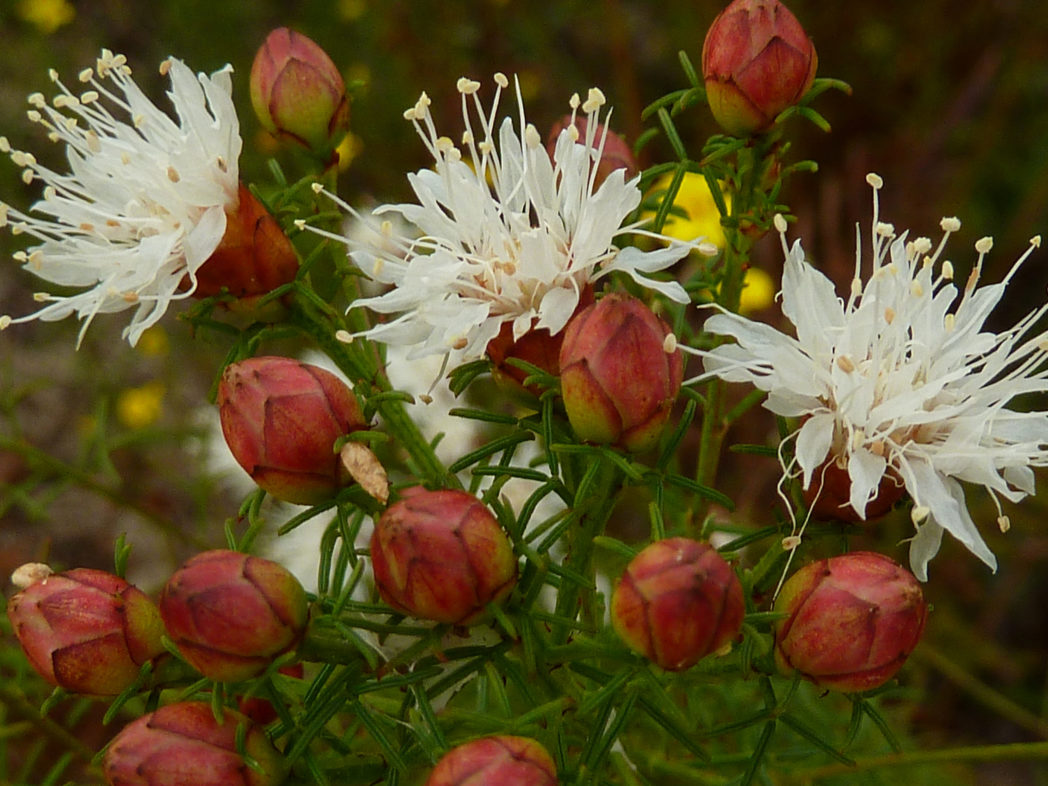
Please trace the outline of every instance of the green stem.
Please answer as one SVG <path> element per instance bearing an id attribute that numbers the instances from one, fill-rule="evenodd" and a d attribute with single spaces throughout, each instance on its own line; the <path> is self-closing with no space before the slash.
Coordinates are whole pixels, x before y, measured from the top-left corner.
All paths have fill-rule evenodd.
<path id="1" fill-rule="evenodd" d="M 84 743 L 76 736 L 50 718 L 41 716 L 39 708 L 32 703 L 28 699 L 20 690 L 8 684 L 0 684 L 0 701 L 33 726 L 41 734 L 52 739 L 64 748 L 89 763 L 95 755 L 95 751 Z"/>

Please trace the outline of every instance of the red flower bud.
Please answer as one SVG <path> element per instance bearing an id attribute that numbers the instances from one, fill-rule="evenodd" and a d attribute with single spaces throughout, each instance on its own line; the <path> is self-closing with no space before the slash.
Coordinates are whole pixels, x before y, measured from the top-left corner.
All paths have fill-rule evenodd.
<path id="1" fill-rule="evenodd" d="M 641 452 L 655 445 L 669 417 L 682 382 L 683 364 L 680 351 L 670 337 L 670 328 L 638 300 L 628 295 L 610 294 L 574 317 L 567 325 L 560 354 L 562 396 L 569 420 L 577 436 L 584 441 L 617 446 L 633 452 Z"/>
<path id="2" fill-rule="evenodd" d="M 820 687 L 845 692 L 865 691 L 883 684 L 895 675 L 919 641 L 926 620 L 927 608 L 920 586 L 913 575 L 886 556 L 870 552 L 853 552 L 806 565 L 786 581 L 773 608 L 789 615 L 776 623 L 775 659 L 780 669 L 787 674 L 797 672 Z"/>
<path id="3" fill-rule="evenodd" d="M 852 523 L 876 519 L 886 514 L 906 493 L 903 483 L 890 472 L 886 473 L 878 487 L 875 497 L 867 503 L 863 517 L 855 510 L 850 501 L 851 481 L 847 467 L 838 466 L 835 456 L 831 456 L 828 461 L 814 471 L 810 487 L 803 492 L 805 501 L 811 510 L 812 516 L 819 520 Z"/>
<path id="4" fill-rule="evenodd" d="M 250 91 L 252 106 L 263 127 L 280 138 L 293 140 L 317 153 L 324 154 L 336 147 L 348 129 L 349 111 L 344 81 L 338 69 L 324 50 L 306 36 L 283 27 L 273 30 L 255 56 L 250 75 Z"/>
<path id="5" fill-rule="evenodd" d="M 387 508 L 377 522 L 371 541 L 371 558 L 376 585 L 383 600 L 399 611 L 415 617 L 449 623 L 468 625 L 480 619 L 488 604 L 499 601 L 509 594 L 516 580 L 517 563 L 510 541 L 491 512 L 471 494 L 456 490 L 430 491 L 417 487 L 403 492 L 401 500 Z"/>
<path id="6" fill-rule="evenodd" d="M 132 722 L 119 732 L 108 747 L 102 761 L 103 773 L 110 786 L 274 786 L 285 781 L 286 765 L 261 728 L 239 713 L 226 709 L 220 722 L 216 721 L 210 702 L 183 702 L 165 706 Z M 244 725 L 243 749 L 260 769 L 250 766 L 237 751 L 237 729 Z"/>
<path id="7" fill-rule="evenodd" d="M 611 618 L 614 629 L 630 648 L 667 670 L 687 669 L 709 654 L 716 652 L 737 637 L 740 632 L 745 611 L 741 584 L 731 566 L 709 544 L 681 537 L 675 537 L 652 543 L 636 555 L 615 587 L 611 603 Z"/>
<path id="8" fill-rule="evenodd" d="M 256 357 L 232 364 L 225 369 L 218 388 L 218 403 L 223 434 L 233 456 L 258 485 L 278 499 L 299 504 L 314 504 L 329 498 L 351 481 L 334 450 L 334 442 L 344 435 L 367 427 L 352 391 L 337 377 L 324 369 L 285 357 Z"/>
<path id="9" fill-rule="evenodd" d="M 142 665 L 164 651 L 161 639 L 163 628 L 157 607 L 144 593 L 115 575 L 97 570 L 80 568 L 43 578 L 10 598 L 7 610 L 14 632 L 33 668 L 50 683 L 74 693 L 96 696 L 112 696 L 118 694 L 134 682 Z"/>
<path id="10" fill-rule="evenodd" d="M 734 0 L 714 21 L 707 34 L 702 51 L 702 67 L 708 102 L 715 119 L 729 134 L 746 136 L 768 130 L 778 114 L 799 101 L 811 86 L 817 69 L 817 55 L 814 46 L 795 16 L 778 0 Z"/>
<path id="11" fill-rule="evenodd" d="M 555 764 L 546 749 L 534 739 L 515 736 L 501 735 L 478 739 L 453 748 L 439 761 L 424 786 L 466 786 L 488 784 L 503 786 L 556 786 L 557 782 Z"/>
<path id="12" fill-rule="evenodd" d="M 218 246 L 196 273 L 197 286 L 193 293 L 194 297 L 203 298 L 226 293 L 240 299 L 256 298 L 294 280 L 299 268 L 298 259 L 291 243 L 276 221 L 248 188 L 241 184 L 238 193 L 238 202 L 235 212 L 227 213 L 226 230 Z"/>
<path id="13" fill-rule="evenodd" d="M 639 173 L 639 167 L 631 149 L 623 136 L 598 123 L 594 133 L 594 147 L 599 149 L 603 138 L 603 148 L 601 158 L 597 168 L 595 187 L 599 186 L 616 169 L 624 169 L 627 182 Z M 553 126 L 547 139 L 547 150 L 552 159 L 561 132 L 572 124 L 571 115 L 565 115 Z M 587 117 L 576 116 L 574 123 L 580 141 L 585 140 L 587 132 Z"/>
<path id="14" fill-rule="evenodd" d="M 162 591 L 159 604 L 164 626 L 185 659 L 205 676 L 216 681 L 241 681 L 261 674 L 276 657 L 294 649 L 304 633 L 308 612 L 307 601 L 303 587 L 290 572 L 275 562 L 233 551 L 215 550 L 199 554 L 187 561 L 172 575 Z"/>

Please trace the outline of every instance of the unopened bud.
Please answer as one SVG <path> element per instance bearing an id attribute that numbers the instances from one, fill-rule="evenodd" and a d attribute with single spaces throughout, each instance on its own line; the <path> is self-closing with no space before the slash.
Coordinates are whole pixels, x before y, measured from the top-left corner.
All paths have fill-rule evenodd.
<path id="1" fill-rule="evenodd" d="M 155 604 L 142 592 L 119 577 L 103 571 L 81 568 L 44 577 L 10 598 L 7 610 L 14 632 L 33 668 L 48 682 L 73 693 L 95 696 L 117 695 L 134 682 L 142 665 L 163 652 L 161 619 Z"/>
<path id="2" fill-rule="evenodd" d="M 284 357 L 262 356 L 234 363 L 227 367 L 219 384 L 217 400 L 224 437 L 235 459 L 259 486 L 278 499 L 299 504 L 315 504 L 331 497 L 352 481 L 334 449 L 335 442 L 344 435 L 367 428 L 354 394 L 342 380 L 322 368 Z"/>
<path id="3" fill-rule="evenodd" d="M 713 22 L 706 36 L 702 53 L 702 67 L 708 102 L 715 119 L 729 134 L 747 136 L 768 130 L 778 114 L 797 103 L 812 85 L 817 68 L 817 55 L 814 46 L 795 16 L 778 0 L 734 0 Z"/>
<path id="4" fill-rule="evenodd" d="M 500 786 L 557 786 L 557 781 L 555 764 L 547 750 L 534 739 L 507 735 L 500 735 L 478 739 L 453 748 L 439 761 L 424 786 L 464 786 L 488 784 Z"/>
<path id="5" fill-rule="evenodd" d="M 233 551 L 217 550 L 200 553 L 185 563 L 170 577 L 162 592 L 159 605 L 167 633 L 185 659 L 206 677 L 218 681 L 240 681 L 262 674 L 275 658 L 294 649 L 303 635 L 307 621 L 308 607 L 304 589 L 291 573 L 275 562 Z"/>
<path id="6" fill-rule="evenodd" d="M 103 773 L 110 786 L 167 786 L 175 784 L 192 784 L 196 786 L 276 786 L 285 780 L 286 765 L 261 728 L 240 713 L 227 709 L 221 711 L 221 721 L 216 719 L 210 702 L 182 702 L 168 705 L 141 717 L 124 727 L 109 744 L 102 761 Z M 252 761 L 248 763 L 238 751 L 238 744 Z"/>
<path id="7" fill-rule="evenodd" d="M 860 692 L 880 686 L 896 674 L 919 641 L 926 621 L 927 609 L 920 586 L 912 574 L 886 556 L 871 552 L 853 552 L 806 565 L 785 582 L 776 600 L 774 610 L 789 615 L 776 623 L 775 660 L 784 674 L 798 673 L 820 687 L 845 692 Z"/>
<path id="8" fill-rule="evenodd" d="M 670 328 L 640 301 L 628 295 L 610 294 L 577 315 L 567 325 L 560 354 L 562 396 L 568 417 L 577 436 L 583 441 L 617 446 L 632 452 L 641 452 L 654 447 L 670 415 L 682 382 L 683 364 L 680 349 L 665 352 L 664 345 Z"/>
<path id="9" fill-rule="evenodd" d="M 884 475 L 873 498 L 867 502 L 861 516 L 851 502 L 852 483 L 848 468 L 839 466 L 836 457 L 832 456 L 814 471 L 810 485 L 803 493 L 812 515 L 817 520 L 850 523 L 876 519 L 886 514 L 906 493 L 904 484 L 891 471 Z"/>
<path id="10" fill-rule="evenodd" d="M 280 138 L 292 140 L 319 154 L 328 153 L 337 146 L 349 128 L 349 110 L 344 81 L 338 69 L 325 51 L 309 38 L 283 27 L 272 31 L 255 56 L 250 75 L 250 92 L 252 105 L 263 127 Z"/>
<path id="11" fill-rule="evenodd" d="M 741 629 L 745 609 L 741 585 L 733 569 L 710 544 L 676 536 L 652 543 L 633 558 L 615 588 L 611 603 L 611 618 L 614 629 L 630 648 L 667 670 L 687 669 L 709 654 L 719 651 L 737 637 Z"/>
<path id="12" fill-rule="evenodd" d="M 502 600 L 510 592 L 516 581 L 517 562 L 509 539 L 487 507 L 469 493 L 456 490 L 431 491 L 416 487 L 403 492 L 401 500 L 387 508 L 377 522 L 371 541 L 371 557 L 375 581 L 382 599 L 398 611 L 420 618 L 455 624 L 471 624 L 482 617 L 488 604 Z"/>

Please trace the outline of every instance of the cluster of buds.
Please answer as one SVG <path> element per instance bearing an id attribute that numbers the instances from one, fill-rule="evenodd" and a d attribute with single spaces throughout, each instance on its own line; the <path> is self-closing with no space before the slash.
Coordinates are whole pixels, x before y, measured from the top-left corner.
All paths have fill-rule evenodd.
<path id="1" fill-rule="evenodd" d="M 53 575 L 47 566 L 31 564 L 18 569 L 13 580 L 25 588 L 9 600 L 7 610 L 14 632 L 33 668 L 51 684 L 71 692 L 91 696 L 115 696 L 135 682 L 143 665 L 163 653 L 161 617 L 154 602 L 138 589 L 119 577 L 102 571 L 82 568 Z"/>
<path id="2" fill-rule="evenodd" d="M 639 300 L 625 294 L 609 294 L 574 317 L 567 325 L 560 353 L 562 395 L 568 418 L 577 436 L 583 441 L 616 446 L 632 452 L 644 452 L 656 444 L 670 415 L 683 379 L 682 357 L 670 328 Z"/>
<path id="3" fill-rule="evenodd" d="M 513 589 L 517 574 L 517 561 L 508 537 L 488 508 L 470 494 L 456 490 L 432 491 L 417 487 L 404 491 L 400 500 L 386 509 L 377 522 L 371 540 L 371 558 L 375 582 L 383 600 L 398 611 L 419 618 L 460 625 L 468 625 L 481 620 L 489 604 L 501 601 Z"/>
<path id="4" fill-rule="evenodd" d="M 517 736 L 499 735 L 475 740 L 453 748 L 438 762 L 424 786 L 464 786 L 468 784 L 496 784 L 500 786 L 556 786 L 557 781 L 555 764 L 547 750 L 536 740 Z"/>
<path id="5" fill-rule="evenodd" d="M 218 404 L 222 430 L 227 444 L 235 459 L 259 486 L 276 498 L 298 504 L 314 504 L 332 496 L 352 480 L 334 449 L 337 440 L 351 432 L 368 428 L 354 394 L 344 382 L 325 369 L 284 357 L 262 356 L 230 364 L 224 371 L 218 389 Z"/>
<path id="6" fill-rule="evenodd" d="M 198 554 L 186 562 L 172 575 L 162 591 L 159 606 L 165 628 L 185 660 L 209 679 L 228 682 L 245 680 L 263 673 L 274 659 L 296 647 L 305 630 L 308 608 L 304 589 L 291 573 L 275 562 L 234 551 L 216 550 Z"/>
<path id="7" fill-rule="evenodd" d="M 817 69 L 817 55 L 814 46 L 795 16 L 778 0 L 734 0 L 713 22 L 705 39 L 702 52 L 702 68 L 708 102 L 715 119 L 727 133 L 742 137 L 767 131 L 781 112 L 798 103 L 811 86 Z"/>
<path id="8" fill-rule="evenodd" d="M 740 633 L 745 610 L 741 584 L 731 566 L 709 544 L 676 536 L 650 544 L 631 560 L 612 593 L 611 618 L 614 629 L 630 648 L 667 670 L 686 670 L 703 658 L 728 646 Z"/>
<path id="9" fill-rule="evenodd" d="M 773 609 L 787 615 L 775 625 L 775 660 L 784 674 L 798 673 L 820 687 L 845 692 L 860 692 L 880 686 L 896 674 L 919 641 L 926 621 L 927 609 L 920 586 L 912 574 L 886 556 L 870 552 L 854 552 L 807 564 L 784 583 Z"/>
<path id="10" fill-rule="evenodd" d="M 285 780 L 286 769 L 283 759 L 267 738 L 262 728 L 237 711 L 223 709 L 221 718 L 217 719 L 209 702 L 181 702 L 165 706 L 130 723 L 119 732 L 108 747 L 102 761 L 104 775 L 111 786 L 157 786 L 161 784 L 191 784 L 195 786 L 276 786 Z M 241 749 L 252 760 L 250 765 L 240 753 Z"/>
<path id="11" fill-rule="evenodd" d="M 265 129 L 279 138 L 289 140 L 323 156 L 331 153 L 345 135 L 349 126 L 349 110 L 344 81 L 339 70 L 324 50 L 306 36 L 283 27 L 272 31 L 256 54 L 250 74 L 250 92 L 252 105 L 259 120 Z"/>

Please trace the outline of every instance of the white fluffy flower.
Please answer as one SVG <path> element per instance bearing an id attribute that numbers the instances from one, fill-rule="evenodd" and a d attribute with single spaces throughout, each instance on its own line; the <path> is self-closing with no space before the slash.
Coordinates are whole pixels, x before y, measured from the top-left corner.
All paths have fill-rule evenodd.
<path id="1" fill-rule="evenodd" d="M 927 238 L 909 239 L 878 219 L 877 191 L 883 183 L 872 174 L 867 179 L 874 189 L 873 266 L 865 285 L 859 276 L 863 257 L 858 243 L 855 275 L 846 301 L 839 298 L 827 277 L 806 262 L 799 241 L 787 250 L 782 217 L 776 217 L 786 257 L 781 293 L 783 314 L 795 327 L 796 337 L 730 313 L 718 313 L 704 323 L 707 332 L 734 337 L 736 341 L 703 354 L 707 373 L 731 381 L 746 381 L 769 393 L 765 406 L 779 415 L 803 419 L 794 439 L 794 459 L 784 469 L 787 475 L 799 474 L 806 489 L 818 468 L 830 457 L 846 467 L 850 482 L 850 504 L 861 517 L 886 474 L 901 480 L 913 502 L 912 517 L 916 531 L 910 546 L 911 568 L 924 581 L 945 529 L 993 569 L 997 563 L 969 515 L 960 481 L 984 486 L 997 505 L 1001 529 L 1008 528 L 998 497 L 1015 502 L 1035 492 L 1032 467 L 1048 465 L 1048 412 L 1018 411 L 1005 406 L 1017 395 L 1048 392 L 1047 334 L 1035 326 L 1048 307 L 1041 307 L 1002 332 L 992 333 L 983 326 L 1019 267 L 1041 240 L 1038 236 L 1001 283 L 977 287 L 985 253 L 993 246 L 990 237 L 977 241 L 978 259 L 962 290 L 953 283 L 953 264 L 940 258 L 948 236 L 961 226 L 956 218 L 942 219 L 943 239 L 935 248 Z"/>
<path id="2" fill-rule="evenodd" d="M 618 248 L 612 243 L 623 234 L 644 232 L 635 225 L 621 226 L 642 200 L 636 178 L 626 182 L 624 170 L 616 170 L 600 184 L 595 183 L 605 135 L 596 133 L 605 96 L 593 88 L 585 101 L 572 97 L 572 123 L 579 107 L 586 116 L 584 138 L 573 124 L 559 134 L 552 160 L 534 126 L 526 123 L 518 88 L 519 133 L 510 117 L 496 124 L 499 99 L 509 80 L 497 73 L 495 98 L 490 109 L 483 108 L 477 95 L 479 82 L 459 79 L 464 127 L 460 146 L 436 131 L 425 93 L 404 116 L 414 124 L 436 165 L 408 176 L 419 203 L 387 205 L 374 212 L 398 214 L 417 230 L 417 236 L 405 237 L 393 232 L 390 221 L 372 229 L 373 240 L 352 251 L 352 258 L 367 276 L 392 288 L 380 295 L 359 300 L 354 305 L 398 316 L 367 331 L 368 336 L 389 344 L 413 346 L 412 357 L 457 352 L 464 358 L 479 357 L 504 324 L 511 322 L 514 340 L 533 328 L 559 333 L 574 312 L 584 287 L 612 271 L 624 271 L 639 283 L 681 303 L 689 300 L 678 282 L 654 280 L 645 275 L 666 269 L 687 254 L 695 245 L 678 243 L 646 252 L 634 247 Z"/>
<path id="3" fill-rule="evenodd" d="M 49 105 L 40 93 L 29 96 L 29 119 L 46 127 L 50 140 L 65 143 L 70 172 L 61 175 L 40 164 L 31 153 L 11 150 L 7 139 L 0 136 L 0 151 L 9 152 L 15 164 L 24 168 L 23 180 L 28 184 L 38 180 L 44 183 L 43 196 L 27 214 L 0 203 L 0 227 L 8 223 L 13 234 L 26 233 L 41 243 L 15 255 L 34 274 L 61 287 L 88 288 L 73 295 L 37 293 L 36 300 L 48 304 L 33 314 L 15 319 L 0 316 L 0 327 L 32 319 L 57 320 L 76 313 L 83 322 L 81 337 L 95 315 L 136 308 L 125 335 L 133 345 L 145 329 L 157 321 L 172 300 L 188 296 L 195 287 L 195 273 L 217 247 L 226 229 L 226 211 L 236 207 L 238 190 L 238 161 L 241 143 L 231 92 L 230 66 L 210 75 L 195 76 L 183 62 L 169 58 L 159 69 L 171 79 L 169 97 L 177 117 L 173 118 L 152 103 L 134 82 L 125 58 L 104 49 L 95 69 L 86 69 L 78 75 L 84 91 L 75 96 L 53 70 L 50 76 L 60 92 Z"/>

